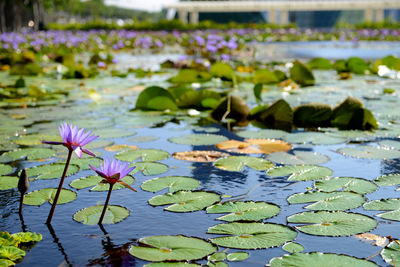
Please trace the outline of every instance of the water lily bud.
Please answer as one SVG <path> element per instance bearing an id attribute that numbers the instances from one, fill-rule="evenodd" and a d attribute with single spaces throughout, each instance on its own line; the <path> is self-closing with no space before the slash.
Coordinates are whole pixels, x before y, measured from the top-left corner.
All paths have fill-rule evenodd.
<path id="1" fill-rule="evenodd" d="M 19 177 L 18 188 L 18 189 L 21 194 L 25 194 L 28 190 L 29 186 L 29 182 L 28 177 L 26 173 L 25 169 L 23 169 Z"/>

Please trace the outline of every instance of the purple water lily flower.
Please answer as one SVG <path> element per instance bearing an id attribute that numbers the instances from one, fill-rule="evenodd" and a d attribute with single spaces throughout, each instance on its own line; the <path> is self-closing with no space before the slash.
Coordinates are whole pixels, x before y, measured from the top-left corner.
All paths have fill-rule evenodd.
<path id="1" fill-rule="evenodd" d="M 127 175 L 136 168 L 134 167 L 129 168 L 129 163 L 123 163 L 119 160 L 115 159 L 111 160 L 107 158 L 102 162 L 104 163 L 99 166 L 99 169 L 97 169 L 91 165 L 89 163 L 89 167 L 93 170 L 100 176 L 106 179 L 108 183 L 113 185 L 117 182 L 123 182 L 119 180 L 121 179 Z"/>
<path id="2" fill-rule="evenodd" d="M 74 151 L 80 159 L 82 155 L 82 152 L 95 157 L 96 155 L 86 149 L 82 148 L 85 145 L 95 140 L 98 136 L 91 135 L 92 131 L 86 132 L 84 128 L 80 129 L 76 126 L 71 126 L 67 123 L 62 123 L 58 128 L 63 141 L 64 142 L 42 141 L 42 143 L 56 145 L 63 145 L 69 149 Z"/>

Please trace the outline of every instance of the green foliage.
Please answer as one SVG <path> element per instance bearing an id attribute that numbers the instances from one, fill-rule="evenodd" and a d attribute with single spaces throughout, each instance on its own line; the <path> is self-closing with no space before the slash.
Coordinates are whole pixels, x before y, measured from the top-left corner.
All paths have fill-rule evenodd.
<path id="1" fill-rule="evenodd" d="M 264 110 L 255 115 L 256 119 L 257 118 L 266 125 L 275 128 L 281 128 L 286 129 L 291 127 L 293 120 L 293 113 L 292 109 L 288 103 L 284 99 L 279 99 Z"/>
<path id="2" fill-rule="evenodd" d="M 315 78 L 311 70 L 310 70 L 302 63 L 297 60 L 293 62 L 293 65 L 290 70 L 290 78 L 297 83 L 302 86 L 311 86 L 315 84 Z"/>
<path id="3" fill-rule="evenodd" d="M 209 73 L 195 70 L 193 69 L 182 69 L 173 77 L 168 80 L 172 83 L 179 84 L 187 83 L 204 82 L 210 80 L 212 77 Z"/>
<path id="4" fill-rule="evenodd" d="M 308 103 L 310 104 L 305 104 L 295 107 L 293 113 L 293 120 L 295 125 L 299 127 L 306 127 L 304 128 L 313 127 L 325 127 L 330 125 L 331 115 L 332 115 L 332 111 L 331 107 L 327 104 L 319 103 Z"/>
<path id="5" fill-rule="evenodd" d="M 89 225 L 96 225 L 99 221 L 100 216 L 105 205 L 96 205 L 98 206 L 93 206 L 80 210 L 74 214 L 73 219 L 78 222 Z M 104 218 L 102 222 L 104 224 L 114 224 L 119 222 L 123 220 L 128 217 L 130 213 L 129 210 L 123 207 L 119 206 L 112 205 L 108 205 Z"/>
<path id="6" fill-rule="evenodd" d="M 35 63 L 29 63 L 27 64 L 22 64 L 14 65 L 14 66 L 10 68 L 10 75 L 19 75 L 36 76 L 44 72 L 43 71 L 42 67 L 39 64 Z"/>
<path id="7" fill-rule="evenodd" d="M 357 74 L 366 74 L 369 69 L 369 67 L 368 63 L 364 60 L 358 57 L 350 57 L 347 61 L 347 67 L 350 72 Z"/>
<path id="8" fill-rule="evenodd" d="M 220 121 L 228 118 L 233 119 L 237 122 L 239 122 L 246 121 L 249 114 L 250 109 L 246 102 L 245 103 L 244 99 L 238 96 L 233 95 L 227 97 L 212 111 L 211 116 L 213 118 L 218 121 Z"/>
<path id="9" fill-rule="evenodd" d="M 213 76 L 228 80 L 230 80 L 232 79 L 233 71 L 232 67 L 227 63 L 221 62 L 217 62 L 213 64 L 210 69 L 210 72 Z"/>
<path id="10" fill-rule="evenodd" d="M 136 102 L 135 109 L 154 110 L 164 110 L 168 109 L 173 110 L 177 110 L 178 108 L 172 95 L 168 91 L 163 88 L 155 86 L 150 86 L 152 87 L 148 87 L 140 93 Z"/>
<path id="11" fill-rule="evenodd" d="M 314 58 L 307 63 L 308 67 L 311 69 L 321 69 L 325 70 L 330 69 L 332 68 L 332 64 L 331 64 L 330 60 L 320 57 L 316 57 L 318 58 Z"/>
<path id="12" fill-rule="evenodd" d="M 253 80 L 255 84 L 261 83 L 262 84 L 271 84 L 279 82 L 279 80 L 275 74 L 267 69 L 262 69 L 258 70 L 254 73 Z"/>
<path id="13" fill-rule="evenodd" d="M 30 232 L 23 232 L 15 233 L 11 235 L 7 232 L 0 232 L 0 266 L 13 266 L 16 264 L 15 261 L 19 261 L 26 255 L 24 250 L 29 249 L 37 243 L 35 242 L 42 241 L 42 235 Z"/>

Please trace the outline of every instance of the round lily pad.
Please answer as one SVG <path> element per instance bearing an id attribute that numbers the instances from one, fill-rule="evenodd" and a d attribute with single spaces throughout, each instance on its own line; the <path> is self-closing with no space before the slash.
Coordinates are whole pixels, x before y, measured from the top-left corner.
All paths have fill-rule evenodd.
<path id="1" fill-rule="evenodd" d="M 147 264 L 142 267 L 200 267 L 203 265 L 198 264 L 183 262 L 152 262 L 154 263 Z"/>
<path id="2" fill-rule="evenodd" d="M 400 261 L 400 244 L 396 241 L 392 241 L 391 243 L 382 250 L 380 254 L 385 261 L 387 263 L 393 266 L 396 266 Z"/>
<path id="3" fill-rule="evenodd" d="M 262 129 L 264 130 L 254 131 L 248 131 L 250 130 L 241 131 L 237 132 L 237 135 L 244 138 L 262 138 L 277 139 L 281 139 L 285 137 L 288 133 L 284 131 L 280 130 L 272 129 Z"/>
<path id="4" fill-rule="evenodd" d="M 150 236 L 139 239 L 139 246 L 131 246 L 129 250 L 130 254 L 138 258 L 149 261 L 187 261 L 201 259 L 217 251 L 217 247 L 199 238 L 189 237 L 179 235 L 177 236 Z"/>
<path id="5" fill-rule="evenodd" d="M 269 264 L 270 267 L 301 267 L 305 266 L 309 267 L 332 266 L 338 266 L 371 267 L 375 267 L 379 266 L 370 261 L 365 260 L 345 255 L 341 255 L 329 253 L 314 252 L 310 253 L 295 253 L 288 255 L 286 254 L 281 257 L 276 257 L 272 259 Z"/>
<path id="6" fill-rule="evenodd" d="M 364 209 L 368 210 L 389 211 L 375 215 L 377 216 L 385 219 L 397 221 L 400 221 L 400 198 L 390 198 L 392 199 L 387 199 L 373 200 L 369 202 L 368 202 L 363 205 Z"/>
<path id="7" fill-rule="evenodd" d="M 0 175 L 5 175 L 10 173 L 13 169 L 10 165 L 0 164 Z"/>
<path id="8" fill-rule="evenodd" d="M 57 188 L 46 188 L 35 191 L 33 191 L 25 195 L 24 202 L 24 204 L 29 205 L 41 205 L 47 202 L 53 203 L 54 198 L 57 191 Z M 77 195 L 76 193 L 71 190 L 66 189 L 62 189 L 58 200 L 57 204 L 64 204 L 72 201 L 76 199 Z"/>
<path id="9" fill-rule="evenodd" d="M 81 157 L 83 158 L 72 158 L 70 162 L 71 165 L 75 165 L 79 167 L 79 170 L 88 170 L 90 169 L 89 164 L 93 166 L 97 166 L 101 164 L 99 163 L 102 163 L 102 159 L 93 157 L 89 157 L 85 158 Z M 65 164 L 65 160 L 64 162 L 60 161 L 59 163 Z"/>
<path id="10" fill-rule="evenodd" d="M 374 182 L 379 186 L 387 186 L 400 185 L 400 173 L 395 173 L 397 174 L 392 174 L 384 175 L 375 179 Z"/>
<path id="11" fill-rule="evenodd" d="M 245 166 L 252 168 L 256 170 L 266 170 L 272 168 L 274 165 L 270 161 L 260 158 L 245 156 L 232 156 L 228 157 L 219 159 L 214 162 L 214 166 L 220 169 L 230 171 L 242 171 Z"/>
<path id="12" fill-rule="evenodd" d="M 189 161 L 200 162 L 213 162 L 218 159 L 220 158 L 229 156 L 229 154 L 217 151 L 201 151 L 197 150 L 195 151 L 175 152 L 174 152 L 172 156 L 176 159 Z"/>
<path id="13" fill-rule="evenodd" d="M 151 142 L 159 139 L 158 137 L 150 136 L 137 136 L 139 137 L 134 137 L 129 139 L 129 141 L 134 143 L 141 142 Z"/>
<path id="14" fill-rule="evenodd" d="M 95 135 L 100 136 L 98 137 L 104 139 L 111 138 L 120 138 L 134 135 L 137 133 L 128 129 L 120 128 L 109 128 L 107 129 L 97 129 L 93 131 Z"/>
<path id="15" fill-rule="evenodd" d="M 158 206 L 163 205 L 174 204 L 164 209 L 173 212 L 189 212 L 201 210 L 221 200 L 221 198 L 219 194 L 209 192 L 201 191 L 191 192 L 193 191 L 179 191 L 174 193 L 167 193 L 163 195 L 155 196 L 149 200 L 149 204 L 153 206 Z"/>
<path id="16" fill-rule="evenodd" d="M 73 180 L 70 184 L 70 186 L 76 189 L 81 189 L 89 187 L 93 187 L 89 190 L 91 191 L 108 191 L 110 185 L 107 183 L 102 184 L 100 183 L 103 179 L 103 178 L 97 175 L 92 175 L 90 176 L 81 178 Z M 134 183 L 135 179 L 130 176 L 126 176 L 120 180 L 126 183 L 126 184 L 130 185 Z M 113 186 L 113 190 L 116 190 L 125 188 L 125 186 L 119 183 L 117 183 Z"/>
<path id="17" fill-rule="evenodd" d="M 0 176 L 0 190 L 6 190 L 14 188 L 16 188 L 18 185 L 19 178 L 14 176 Z"/>
<path id="18" fill-rule="evenodd" d="M 290 204 L 294 204 L 316 202 L 305 207 L 305 208 L 313 210 L 343 211 L 346 210 L 356 208 L 362 205 L 366 200 L 363 196 L 356 193 L 350 192 L 329 192 L 309 191 L 304 193 L 298 193 L 290 196 L 287 200 Z"/>
<path id="19" fill-rule="evenodd" d="M 78 222 L 89 225 L 94 225 L 98 224 L 99 219 L 101 215 L 104 205 L 96 205 L 98 206 L 93 206 L 80 210 L 74 214 L 73 219 Z M 119 222 L 123 220 L 128 217 L 130 213 L 129 210 L 123 207 L 114 205 L 108 205 L 102 224 L 114 224 Z"/>
<path id="20" fill-rule="evenodd" d="M 53 179 L 60 178 L 62 175 L 65 165 L 66 164 L 61 164 L 57 163 L 55 164 L 48 164 L 42 165 L 35 167 L 30 168 L 26 170 L 27 173 L 30 178 L 35 177 L 37 177 L 34 179 Z M 79 171 L 79 167 L 75 165 L 69 164 L 67 172 L 67 176 L 69 176 L 78 172 Z"/>
<path id="21" fill-rule="evenodd" d="M 380 145 L 384 147 L 388 147 L 387 148 L 400 150 L 400 143 L 399 141 L 389 140 L 382 140 L 384 141 L 380 141 L 379 144 Z"/>
<path id="22" fill-rule="evenodd" d="M 350 147 L 346 147 L 338 149 L 338 152 L 346 156 L 357 157 L 355 158 L 375 159 L 389 159 L 400 158 L 400 151 L 396 150 L 391 150 L 378 147 L 368 146 L 363 146 L 356 148 Z"/>
<path id="23" fill-rule="evenodd" d="M 335 178 L 330 178 L 323 180 L 316 181 L 314 184 L 315 188 L 321 191 L 327 192 L 331 192 L 341 190 L 348 192 L 354 192 L 360 194 L 366 194 L 371 193 L 377 190 L 378 186 L 373 182 L 365 179 L 352 177 L 333 177 Z"/>
<path id="24" fill-rule="evenodd" d="M 221 142 L 228 140 L 227 138 L 221 135 L 211 134 L 188 134 L 190 135 L 186 135 L 178 137 L 173 137 L 169 139 L 168 140 L 173 143 L 187 145 L 193 145 L 197 146 L 204 145 L 214 145 Z"/>
<path id="25" fill-rule="evenodd" d="M 23 149 L 18 149 L 16 150 L 3 153 L 0 157 L 0 162 L 8 162 L 13 161 L 27 157 L 28 160 L 33 160 L 46 159 L 51 157 L 55 155 L 56 154 L 55 150 L 47 148 L 25 148 Z"/>
<path id="26" fill-rule="evenodd" d="M 208 261 L 221 261 L 225 260 L 227 255 L 226 254 L 225 252 L 216 252 L 216 253 L 209 255 L 207 258 Z"/>
<path id="27" fill-rule="evenodd" d="M 86 145 L 85 146 L 84 148 L 89 150 L 94 149 L 101 148 L 113 145 L 114 143 L 114 141 L 108 140 L 96 140 L 93 142 L 91 142 Z"/>
<path id="28" fill-rule="evenodd" d="M 129 167 L 135 166 L 137 167 L 133 170 L 132 174 L 140 171 L 145 175 L 157 175 L 165 172 L 168 170 L 168 166 L 164 164 L 156 162 L 135 162 Z"/>
<path id="29" fill-rule="evenodd" d="M 21 136 L 17 139 L 13 140 L 13 142 L 19 145 L 29 146 L 42 145 L 42 140 L 51 141 L 62 141 L 61 137 L 58 135 L 51 135 L 51 136 L 43 134 L 34 134 L 32 135 L 23 135 Z"/>
<path id="30" fill-rule="evenodd" d="M 340 211 L 333 212 L 323 211 L 319 211 L 317 212 L 305 212 L 292 215 L 287 218 L 288 223 L 293 223 L 306 224 L 301 226 L 296 226 L 297 229 L 302 232 L 313 235 L 328 236 L 347 236 L 367 232 L 373 229 L 377 226 L 377 222 L 374 219 L 364 215 L 356 213 L 348 213 Z"/>
<path id="31" fill-rule="evenodd" d="M 282 166 L 271 169 L 267 171 L 267 174 L 272 177 L 277 177 L 289 175 L 288 181 L 306 181 L 322 179 L 331 176 L 334 172 L 329 168 L 316 165 L 294 165 L 292 166 Z"/>
<path id="32" fill-rule="evenodd" d="M 115 157 L 117 159 L 130 162 L 138 160 L 140 158 L 144 161 L 158 161 L 163 160 L 169 157 L 169 153 L 165 151 L 156 149 L 139 149 L 135 150 L 131 150 L 122 152 L 117 154 Z"/>
<path id="33" fill-rule="evenodd" d="M 314 132 L 300 132 L 298 133 L 292 133 L 285 136 L 284 138 L 287 142 L 294 143 L 302 144 L 303 143 L 311 143 L 317 145 L 328 145 L 344 143 L 348 140 L 347 139 L 343 137 L 339 136 L 333 136 L 326 133 Z"/>
<path id="34" fill-rule="evenodd" d="M 280 152 L 273 153 L 267 156 L 267 159 L 273 162 L 281 164 L 299 165 L 302 164 L 320 164 L 325 163 L 329 161 L 329 157 L 326 156 L 322 154 L 314 152 L 302 151 L 296 151 L 296 150 L 292 152 L 294 153 Z"/>
<path id="35" fill-rule="evenodd" d="M 285 244 L 282 248 L 284 250 L 290 253 L 300 252 L 304 251 L 304 247 L 300 244 L 293 242 L 289 242 Z"/>
<path id="36" fill-rule="evenodd" d="M 146 181 L 142 183 L 141 188 L 146 191 L 155 192 L 159 191 L 165 188 L 168 188 L 169 192 L 171 193 L 182 190 L 186 190 L 188 191 L 196 189 L 200 184 L 200 183 L 201 182 L 196 179 L 190 177 L 180 176 L 168 176 L 164 177 L 159 177 L 149 180 Z"/>
<path id="37" fill-rule="evenodd" d="M 114 152 L 114 151 L 118 151 L 135 150 L 139 148 L 137 146 L 124 144 L 121 144 L 117 145 L 112 145 L 104 148 L 104 150 Z"/>
<path id="38" fill-rule="evenodd" d="M 246 260 L 249 256 L 249 254 L 245 252 L 233 252 L 235 253 L 231 253 L 227 255 L 227 260 L 230 261 L 241 261 Z"/>
<path id="39" fill-rule="evenodd" d="M 16 261 L 23 258 L 25 255 L 25 251 L 14 246 L 0 246 L 0 258 L 4 259 L 8 259 L 12 261 Z M 16 264 L 11 264 L 14 265 Z M 6 266 L 8 266 L 7 264 Z"/>
<path id="40" fill-rule="evenodd" d="M 231 202 L 219 203 L 214 205 L 207 208 L 207 213 L 229 213 L 226 215 L 222 216 L 216 219 L 230 222 L 237 221 L 257 221 L 272 217 L 279 213 L 280 209 L 277 205 L 259 201 L 260 202 L 247 201 L 245 202 L 239 201 L 235 202 Z"/>
<path id="41" fill-rule="evenodd" d="M 208 229 L 208 234 L 218 234 L 229 235 L 224 237 L 210 238 L 211 242 L 220 246 L 225 247 L 243 249 L 258 249 L 279 246 L 286 242 L 291 241 L 297 236 L 297 232 L 293 230 L 289 227 L 277 224 L 251 223 L 244 223 L 232 222 L 234 223 L 221 224 L 213 226 Z"/>

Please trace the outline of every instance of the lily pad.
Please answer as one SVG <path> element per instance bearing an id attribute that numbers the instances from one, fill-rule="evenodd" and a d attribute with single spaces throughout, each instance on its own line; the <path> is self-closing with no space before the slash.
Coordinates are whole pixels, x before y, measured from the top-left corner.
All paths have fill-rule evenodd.
<path id="1" fill-rule="evenodd" d="M 19 145 L 28 146 L 42 145 L 42 140 L 51 141 L 62 141 L 61 137 L 58 135 L 52 135 L 38 134 L 35 134 L 31 135 L 23 135 L 21 136 L 17 139 L 13 140 L 13 142 Z"/>
<path id="2" fill-rule="evenodd" d="M 150 236 L 139 239 L 139 245 L 140 246 L 130 246 L 129 253 L 135 257 L 149 261 L 185 261 L 201 259 L 217 251 L 217 247 L 204 240 L 197 238 L 179 235 L 177 236 Z"/>
<path id="3" fill-rule="evenodd" d="M 213 162 L 218 159 L 220 158 L 229 156 L 229 154 L 217 151 L 203 151 L 195 150 L 195 151 L 175 152 L 173 153 L 172 157 L 176 158 L 176 159 L 189 161 L 200 162 Z"/>
<path id="4" fill-rule="evenodd" d="M 97 166 L 101 164 L 102 163 L 102 159 L 93 157 L 89 157 L 85 158 L 81 157 L 83 158 L 72 158 L 70 162 L 71 165 L 74 165 L 79 167 L 79 170 L 88 170 L 90 169 L 89 164 L 93 166 Z M 65 164 L 65 160 L 64 162 L 60 161 L 59 163 L 61 164 Z"/>
<path id="5" fill-rule="evenodd" d="M 157 206 L 174 204 L 164 209 L 173 212 L 189 212 L 201 210 L 221 200 L 221 196 L 215 193 L 200 191 L 194 191 L 196 192 L 188 191 L 179 191 L 174 193 L 167 193 L 163 195 L 155 196 L 149 200 L 149 204 L 153 206 Z"/>
<path id="6" fill-rule="evenodd" d="M 137 136 L 139 137 L 134 137 L 129 139 L 129 141 L 134 143 L 141 142 L 151 142 L 159 139 L 158 137 L 152 136 Z"/>
<path id="7" fill-rule="evenodd" d="M 109 185 L 108 183 L 100 184 L 100 182 L 104 179 L 101 177 L 96 175 L 92 175 L 90 176 L 81 178 L 73 180 L 70 184 L 70 186 L 76 189 L 81 189 L 89 187 L 93 187 L 89 190 L 91 191 L 108 191 L 109 189 Z M 131 176 L 127 176 L 123 178 L 120 180 L 126 183 L 126 184 L 131 185 L 135 180 Z M 126 187 L 121 184 L 117 183 L 113 186 L 113 190 L 116 190 L 125 188 Z"/>
<path id="8" fill-rule="evenodd" d="M 338 266 L 371 267 L 375 267 L 379 266 L 370 261 L 365 260 L 345 255 L 341 255 L 329 253 L 314 252 L 310 253 L 295 253 L 288 255 L 286 254 L 281 257 L 276 257 L 272 259 L 269 264 L 270 267 L 301 267 L 305 266 L 309 267 L 332 266 Z"/>
<path id="9" fill-rule="evenodd" d="M 332 109 L 331 109 L 330 105 L 322 103 L 309 103 L 303 104 L 298 106 L 294 108 L 293 115 L 293 122 L 297 127 L 312 128 L 322 127 L 329 126 L 332 113 Z"/>
<path id="10" fill-rule="evenodd" d="M 387 186 L 400 185 L 400 173 L 395 173 L 397 174 L 392 174 L 384 175 L 375 179 L 374 182 L 379 186 Z"/>
<path id="11" fill-rule="evenodd" d="M 379 144 L 380 145 L 387 148 L 400 150 L 400 143 L 399 141 L 389 140 L 382 140 L 384 141 L 380 141 Z"/>
<path id="12" fill-rule="evenodd" d="M 266 170 L 272 168 L 274 165 L 270 161 L 260 158 L 245 156 L 233 156 L 229 157 L 223 158 L 217 160 L 214 162 L 214 166 L 220 169 L 230 171 L 238 171 L 238 172 L 242 171 L 245 166 L 252 168 L 259 171 L 262 170 Z"/>
<path id="13" fill-rule="evenodd" d="M 98 137 L 103 139 L 112 138 L 120 138 L 134 135 L 137 133 L 134 131 L 132 131 L 128 129 L 120 128 L 108 128 L 104 129 L 98 129 L 94 130 L 94 132 Z"/>
<path id="14" fill-rule="evenodd" d="M 378 187 L 375 183 L 365 179 L 360 178 L 348 177 L 333 177 L 335 178 L 330 178 L 323 180 L 317 181 L 313 184 L 318 190 L 326 192 L 331 192 L 341 190 L 348 192 L 354 192 L 360 194 L 367 194 L 376 191 Z"/>
<path id="15" fill-rule="evenodd" d="M 280 130 L 272 129 L 261 129 L 263 130 L 256 131 L 252 131 L 248 130 L 242 131 L 237 132 L 237 135 L 244 138 L 256 138 L 275 139 L 281 139 L 285 137 L 288 133 L 284 131 Z"/>
<path id="16" fill-rule="evenodd" d="M 113 152 L 115 151 L 119 151 L 134 150 L 138 149 L 138 146 L 133 145 L 121 144 L 119 145 L 112 145 L 104 148 L 104 150 Z"/>
<path id="17" fill-rule="evenodd" d="M 152 262 L 154 263 L 147 264 L 142 267 L 200 267 L 203 265 L 198 264 L 183 262 Z"/>
<path id="18" fill-rule="evenodd" d="M 227 255 L 226 254 L 225 252 L 216 252 L 216 253 L 209 255 L 207 258 L 208 261 L 213 261 L 213 262 L 217 261 L 221 261 L 225 260 Z"/>
<path id="19" fill-rule="evenodd" d="M 388 211 L 388 212 L 381 213 L 376 215 L 377 216 L 385 219 L 397 221 L 400 221 L 400 199 L 398 198 L 393 198 L 391 199 L 385 199 L 375 200 L 365 203 L 363 207 L 367 210 L 371 210 Z"/>
<path id="20" fill-rule="evenodd" d="M 0 259 L 0 266 L 5 267 L 11 266 L 15 266 L 16 264 L 12 261 L 5 259 Z"/>
<path id="21" fill-rule="evenodd" d="M 133 171 L 133 173 L 140 171 L 145 175 L 157 175 L 165 172 L 168 170 L 168 166 L 164 164 L 156 162 L 135 162 L 129 167 L 136 166 L 136 167 Z"/>
<path id="22" fill-rule="evenodd" d="M 241 261 L 246 260 L 249 256 L 249 254 L 245 252 L 233 252 L 235 253 L 231 253 L 227 255 L 227 260 L 230 261 Z"/>
<path id="23" fill-rule="evenodd" d="M 215 225 L 208 229 L 208 234 L 218 234 L 229 235 L 216 238 L 210 238 L 211 242 L 219 246 L 232 248 L 245 249 L 259 249 L 280 246 L 286 242 L 291 241 L 297 236 L 297 232 L 286 226 L 275 224 L 253 223 L 242 223 L 234 222 L 232 223 Z"/>
<path id="24" fill-rule="evenodd" d="M 18 160 L 26 157 L 29 160 L 33 160 L 46 159 L 51 157 L 55 155 L 57 151 L 47 148 L 26 148 L 22 149 L 18 149 L 16 150 L 3 153 L 0 157 L 0 162 L 8 162 Z"/>
<path id="25" fill-rule="evenodd" d="M 0 176 L 0 190 L 6 190 L 14 188 L 16 188 L 18 185 L 19 178 L 14 176 Z"/>
<path id="26" fill-rule="evenodd" d="M 175 137 L 168 139 L 170 142 L 178 144 L 189 145 L 199 146 L 202 145 L 214 145 L 221 142 L 228 140 L 227 138 L 221 135 L 209 134 L 188 134 L 190 135 L 186 135 L 179 137 Z"/>
<path id="27" fill-rule="evenodd" d="M 200 185 L 200 181 L 196 179 L 190 177 L 180 176 L 168 176 L 164 177 L 159 177 L 149 180 L 146 181 L 142 183 L 141 188 L 146 191 L 155 192 L 159 191 L 163 189 L 168 188 L 169 192 L 171 193 L 182 190 L 186 190 L 188 191 L 196 189 Z"/>
<path id="28" fill-rule="evenodd" d="M 177 110 L 178 108 L 172 95 L 168 91 L 163 88 L 155 86 L 150 86 L 152 87 L 148 87 L 140 93 L 137 99 L 135 109 L 154 110 L 166 110 L 168 109 L 173 110 Z"/>
<path id="29" fill-rule="evenodd" d="M 310 191 L 303 193 L 298 193 L 290 196 L 287 200 L 290 204 L 294 204 L 316 202 L 305 207 L 305 208 L 313 210 L 343 211 L 346 210 L 356 208 L 362 205 L 366 200 L 363 196 L 352 192 L 329 192 Z"/>
<path id="30" fill-rule="evenodd" d="M 300 252 L 304 251 L 304 247 L 300 244 L 293 242 L 289 242 L 285 244 L 282 248 L 284 250 L 290 253 L 293 253 Z"/>
<path id="31" fill-rule="evenodd" d="M 397 241 L 393 241 L 380 252 L 382 253 L 380 253 L 385 262 L 393 266 L 396 266 L 399 261 L 400 263 L 400 245 Z"/>
<path id="32" fill-rule="evenodd" d="M 0 175 L 5 175 L 10 173 L 13 169 L 10 165 L 0 164 Z"/>
<path id="33" fill-rule="evenodd" d="M 294 61 L 292 66 L 290 70 L 290 78 L 297 83 L 303 86 L 309 86 L 314 85 L 315 81 L 314 75 L 313 75 L 312 71 L 308 69 L 305 65 L 298 61 Z"/>
<path id="34" fill-rule="evenodd" d="M 222 216 L 216 219 L 230 222 L 237 221 L 257 221 L 272 217 L 278 214 L 280 210 L 279 206 L 272 204 L 264 202 L 259 202 L 247 201 L 245 202 L 239 201 L 235 202 L 231 202 L 219 203 L 209 207 L 206 209 L 207 213 L 229 213 L 226 215 Z"/>
<path id="35" fill-rule="evenodd" d="M 0 246 L 0 258 L 4 259 L 8 259 L 12 261 L 16 261 L 23 258 L 25 255 L 25 251 L 16 247 L 12 246 Z"/>
<path id="36" fill-rule="evenodd" d="M 313 152 L 295 150 L 292 152 L 294 153 L 280 152 L 273 153 L 267 156 L 267 159 L 273 162 L 281 164 L 299 165 L 304 164 L 320 164 L 325 163 L 329 161 L 329 157 L 319 153 Z"/>
<path id="37" fill-rule="evenodd" d="M 60 178 L 62 175 L 65 165 L 66 164 L 61 164 L 55 163 L 57 164 L 48 164 L 42 165 L 35 167 L 30 168 L 26 170 L 28 175 L 30 178 L 35 177 L 37 177 L 34 179 L 53 179 Z M 79 167 L 75 165 L 69 164 L 67 172 L 67 176 L 73 175 L 79 171 Z"/>
<path id="38" fill-rule="evenodd" d="M 54 198 L 57 191 L 57 188 L 46 188 L 35 191 L 33 191 L 25 195 L 24 202 L 24 204 L 29 205 L 41 205 L 47 202 L 53 203 Z M 71 190 L 66 189 L 62 189 L 57 203 L 60 204 L 64 204 L 72 201 L 76 199 L 77 195 L 76 193 Z"/>
<path id="39" fill-rule="evenodd" d="M 271 169 L 267 171 L 267 174 L 272 177 L 277 177 L 289 175 L 288 181 L 306 181 L 323 179 L 332 175 L 333 171 L 329 168 L 316 165 L 294 165 L 292 166 L 282 166 Z"/>
<path id="40" fill-rule="evenodd" d="M 93 206 L 80 210 L 74 214 L 73 219 L 78 222 L 89 225 L 94 225 L 98 224 L 99 219 L 103 209 L 105 205 L 96 205 L 98 206 Z M 114 205 L 108 205 L 102 224 L 114 224 L 119 222 L 123 220 L 128 217 L 130 213 L 129 210 L 123 207 Z"/>
<path id="41" fill-rule="evenodd" d="M 105 147 L 110 146 L 114 144 L 114 141 L 108 140 L 97 140 L 94 142 L 92 142 L 86 145 L 85 144 L 85 148 L 90 150 L 92 149 L 96 149 Z"/>
<path id="42" fill-rule="evenodd" d="M 20 233 L 15 233 L 11 235 L 12 237 L 20 243 L 24 243 L 35 242 L 41 241 L 43 237 L 42 236 L 39 232 L 39 234 L 30 232 L 18 232 Z"/>
<path id="43" fill-rule="evenodd" d="M 169 157 L 169 153 L 165 151 L 156 149 L 139 149 L 135 150 L 132 150 L 126 151 L 119 153 L 114 157 L 119 160 L 131 162 L 139 159 L 140 158 L 144 161 L 157 161 L 165 159 Z"/>
<path id="44" fill-rule="evenodd" d="M 311 143 L 317 145 L 328 145 L 344 143 L 348 140 L 344 137 L 340 136 L 336 136 L 330 135 L 326 133 L 316 132 L 299 132 L 295 133 L 287 134 L 284 138 L 287 142 L 294 143 L 302 144 L 305 143 Z"/>
<path id="45" fill-rule="evenodd" d="M 390 150 L 378 147 L 368 146 L 361 146 L 357 148 L 350 147 L 346 147 L 338 149 L 338 152 L 346 156 L 357 157 L 355 158 L 375 159 L 390 159 L 399 158 L 400 156 L 400 151 L 396 150 Z"/>
<path id="46" fill-rule="evenodd" d="M 323 236 L 347 236 L 367 232 L 373 229 L 377 226 L 377 221 L 367 216 L 356 213 L 348 213 L 341 211 L 332 212 L 324 211 L 319 211 L 317 212 L 305 212 L 292 215 L 287 218 L 288 223 L 294 223 L 305 224 L 301 226 L 296 226 L 296 229 L 307 234 Z"/>

